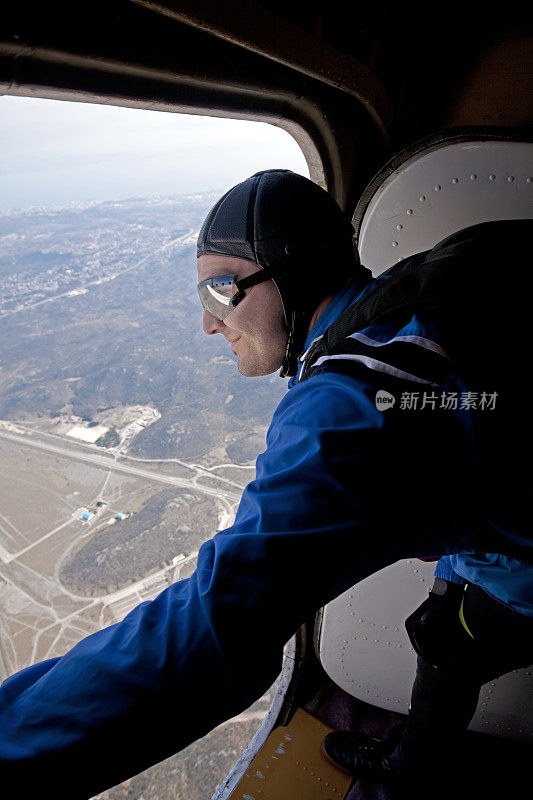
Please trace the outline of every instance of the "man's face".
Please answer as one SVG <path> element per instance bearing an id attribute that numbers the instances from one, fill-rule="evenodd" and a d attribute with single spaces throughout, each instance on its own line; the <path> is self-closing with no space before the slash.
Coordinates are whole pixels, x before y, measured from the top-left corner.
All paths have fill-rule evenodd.
<path id="1" fill-rule="evenodd" d="M 251 377 L 270 374 L 280 368 L 284 357 L 288 334 L 284 320 L 283 305 L 275 283 L 271 279 L 245 289 L 245 296 L 231 312 L 221 321 L 204 309 L 203 329 L 206 334 L 211 335 L 221 332 L 230 344 L 232 350 L 238 357 L 238 370 L 243 376 Z M 198 257 L 198 278 L 199 282 L 215 277 L 226 275 L 236 275 L 238 280 L 257 272 L 261 268 L 255 263 L 241 258 L 208 254 Z"/>

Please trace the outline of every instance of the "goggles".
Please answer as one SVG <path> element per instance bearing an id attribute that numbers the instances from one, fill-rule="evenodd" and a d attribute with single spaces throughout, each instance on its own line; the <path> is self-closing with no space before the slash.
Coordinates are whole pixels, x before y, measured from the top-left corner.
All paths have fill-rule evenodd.
<path id="1" fill-rule="evenodd" d="M 210 278 L 198 284 L 198 294 L 203 307 L 214 317 L 219 320 L 224 320 L 245 296 L 245 289 L 269 279 L 273 276 L 268 269 L 260 269 L 256 272 L 238 281 L 235 275 L 226 275 Z"/>

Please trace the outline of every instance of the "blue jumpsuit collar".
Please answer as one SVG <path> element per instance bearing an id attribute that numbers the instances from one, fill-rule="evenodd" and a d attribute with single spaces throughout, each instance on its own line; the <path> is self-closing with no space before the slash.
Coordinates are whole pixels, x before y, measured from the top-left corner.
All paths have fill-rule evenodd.
<path id="1" fill-rule="evenodd" d="M 319 318 L 307 336 L 304 347 L 303 352 L 307 350 L 315 339 L 323 335 L 329 326 L 350 306 L 357 300 L 364 290 L 370 285 L 372 278 L 370 271 L 368 270 L 364 273 L 360 273 L 341 289 L 333 298 Z M 288 388 L 291 389 L 298 381 L 300 372 L 302 365 L 299 360 L 297 374 L 289 379 Z"/>

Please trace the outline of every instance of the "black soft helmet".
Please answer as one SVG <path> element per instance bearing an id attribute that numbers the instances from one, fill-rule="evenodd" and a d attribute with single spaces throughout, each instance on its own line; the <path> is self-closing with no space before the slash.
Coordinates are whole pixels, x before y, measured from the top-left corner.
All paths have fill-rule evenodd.
<path id="1" fill-rule="evenodd" d="M 289 335 L 286 354 L 281 372 L 282 377 L 296 374 L 298 356 L 303 348 L 310 318 L 323 298 L 339 289 L 361 269 L 353 241 L 354 229 L 331 195 L 310 180 L 289 170 L 272 169 L 259 172 L 232 188 L 218 200 L 205 219 L 198 238 L 197 255 L 214 254 L 244 258 L 255 262 L 273 279 L 280 293 Z"/>

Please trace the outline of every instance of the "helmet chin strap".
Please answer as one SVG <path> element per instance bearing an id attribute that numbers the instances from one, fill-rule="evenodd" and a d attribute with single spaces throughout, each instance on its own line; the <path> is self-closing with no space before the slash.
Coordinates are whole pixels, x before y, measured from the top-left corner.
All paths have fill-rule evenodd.
<path id="1" fill-rule="evenodd" d="M 282 378 L 295 376 L 297 370 L 297 355 L 296 357 L 293 350 L 294 330 L 294 323 L 292 323 L 288 338 L 285 353 L 279 375 Z M 294 311 L 293 313 L 293 321 L 294 319 Z"/>
<path id="2" fill-rule="evenodd" d="M 308 314 L 305 312 L 293 310 L 291 314 L 289 333 L 287 341 L 285 353 L 279 375 L 281 378 L 292 377 L 297 374 L 298 368 L 298 358 L 304 346 L 307 330 L 307 320 Z"/>

